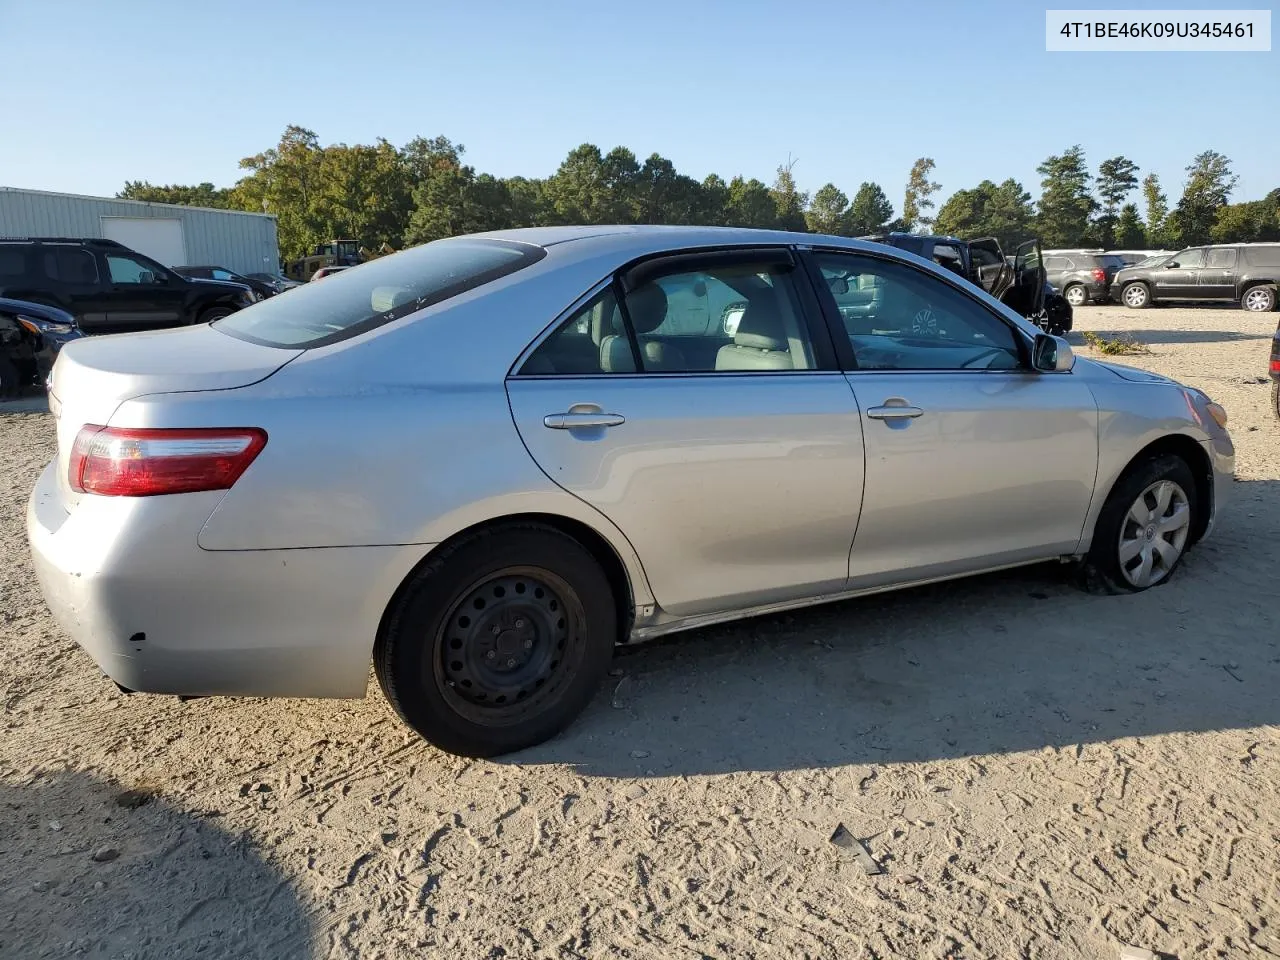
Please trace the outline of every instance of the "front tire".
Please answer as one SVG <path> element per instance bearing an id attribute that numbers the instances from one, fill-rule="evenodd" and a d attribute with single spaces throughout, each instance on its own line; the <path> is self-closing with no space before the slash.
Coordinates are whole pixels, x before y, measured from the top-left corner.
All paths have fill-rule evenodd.
<path id="1" fill-rule="evenodd" d="M 21 392 L 22 384 L 17 366 L 10 361 L 8 357 L 0 354 L 0 399 L 17 398 Z"/>
<path id="2" fill-rule="evenodd" d="M 618 635 L 617 604 L 607 576 L 587 549 L 563 532 L 540 524 L 520 524 L 477 533 L 443 549 L 413 576 L 394 603 L 375 651 L 375 672 L 386 697 L 404 722 L 445 752 L 468 757 L 492 757 L 539 744 L 564 729 L 587 705 L 607 670 Z"/>
<path id="3" fill-rule="evenodd" d="M 196 322 L 198 324 L 206 324 L 225 317 L 235 312 L 233 309 L 225 307 L 213 307 L 206 310 L 200 314 Z"/>
<path id="4" fill-rule="evenodd" d="M 1164 455 L 1144 462 L 1121 478 L 1106 501 L 1096 523 L 1092 545 L 1083 565 L 1083 584 L 1090 592 L 1110 594 L 1139 592 L 1168 581 L 1191 544 L 1191 536 L 1199 516 L 1194 477 L 1188 464 L 1178 456 Z"/>
<path id="5" fill-rule="evenodd" d="M 1275 309 L 1277 298 L 1276 289 L 1268 286 L 1254 286 L 1245 291 L 1241 301 L 1242 308 L 1250 312 L 1269 312 Z"/>
<path id="6" fill-rule="evenodd" d="M 1146 285 L 1140 282 L 1136 282 L 1126 285 L 1123 289 L 1121 295 L 1121 302 L 1126 306 L 1132 309 L 1143 309 L 1149 306 L 1151 301 L 1150 292 Z"/>

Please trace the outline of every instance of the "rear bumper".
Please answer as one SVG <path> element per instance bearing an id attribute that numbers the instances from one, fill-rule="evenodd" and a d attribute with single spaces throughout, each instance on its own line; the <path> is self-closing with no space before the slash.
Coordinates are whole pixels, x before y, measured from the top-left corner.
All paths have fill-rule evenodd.
<path id="1" fill-rule="evenodd" d="M 110 678 L 130 690 L 163 694 L 324 697 L 360 697 L 365 693 L 372 647 L 382 614 L 401 581 L 427 551 L 425 545 L 253 551 L 207 551 L 198 547 L 195 536 L 222 494 L 194 494 L 138 499 L 85 496 L 70 514 L 64 507 L 52 463 L 42 474 L 28 503 L 27 532 L 37 576 L 48 604 L 58 622 Z"/>

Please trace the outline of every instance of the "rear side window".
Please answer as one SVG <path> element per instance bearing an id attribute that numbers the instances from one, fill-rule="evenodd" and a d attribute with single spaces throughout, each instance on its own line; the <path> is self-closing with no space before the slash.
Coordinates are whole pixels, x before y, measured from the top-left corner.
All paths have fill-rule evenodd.
<path id="1" fill-rule="evenodd" d="M 23 249 L 5 248 L 0 248 L 0 277 L 16 277 L 25 274 L 25 258 Z"/>
<path id="2" fill-rule="evenodd" d="M 98 282 L 99 276 L 96 260 L 92 253 L 82 249 L 60 248 L 45 251 L 43 255 L 44 272 L 48 278 L 66 283 L 85 284 L 94 284 Z"/>
<path id="3" fill-rule="evenodd" d="M 287 297 L 272 297 L 215 322 L 213 326 L 231 336 L 268 346 L 309 349 L 339 342 L 518 271 L 545 257 L 544 248 L 520 242 L 477 238 L 458 238 L 441 240 L 369 262 L 357 268 L 336 272 L 292 290 Z"/>
<path id="4" fill-rule="evenodd" d="M 1269 246 L 1247 247 L 1242 248 L 1245 262 L 1253 266 L 1274 267 L 1280 267 L 1280 245 Z"/>

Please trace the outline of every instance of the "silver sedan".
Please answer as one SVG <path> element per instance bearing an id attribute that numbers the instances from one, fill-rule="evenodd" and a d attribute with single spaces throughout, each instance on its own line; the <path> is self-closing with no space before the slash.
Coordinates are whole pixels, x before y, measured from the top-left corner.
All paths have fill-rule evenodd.
<path id="1" fill-rule="evenodd" d="M 1201 392 L 1149 373 L 1082 359 L 967 282 L 902 250 L 842 238 L 718 228 L 560 227 L 444 239 L 368 263 L 200 327 L 80 340 L 63 349 L 50 381 L 60 449 L 29 499 L 28 534 L 41 586 L 61 624 L 123 689 L 167 694 L 351 697 L 365 694 L 370 660 L 384 692 L 406 723 L 445 751 L 497 755 L 548 739 L 581 712 L 607 670 L 614 647 L 689 628 L 846 597 L 1054 559 L 1074 562 L 1088 588 L 1132 593 L 1166 581 L 1188 549 L 1208 534 L 1234 465 L 1225 412 Z"/>

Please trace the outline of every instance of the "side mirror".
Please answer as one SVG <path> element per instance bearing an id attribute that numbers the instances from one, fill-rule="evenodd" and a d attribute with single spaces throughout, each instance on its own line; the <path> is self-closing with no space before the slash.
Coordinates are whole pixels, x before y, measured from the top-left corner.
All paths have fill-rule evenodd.
<path id="1" fill-rule="evenodd" d="M 1074 354 L 1068 342 L 1063 338 L 1042 333 L 1036 335 L 1033 345 L 1032 356 L 1032 365 L 1037 371 L 1049 373 L 1069 372 L 1074 367 Z"/>
<path id="2" fill-rule="evenodd" d="M 694 282 L 693 289 L 693 293 L 696 298 L 705 298 L 707 295 L 707 287 L 705 282 L 701 280 Z"/>
<path id="3" fill-rule="evenodd" d="M 1164 268 L 1167 269 L 1179 267 L 1181 265 L 1176 261 L 1173 261 L 1164 263 Z"/>
<path id="4" fill-rule="evenodd" d="M 833 295 L 840 295 L 847 294 L 849 289 L 848 283 L 846 279 L 842 277 L 833 277 L 828 280 L 828 285 Z"/>
<path id="5" fill-rule="evenodd" d="M 146 270 L 140 270 L 138 276 L 138 282 L 141 284 L 153 284 L 157 282 L 157 277 L 152 271 Z"/>

